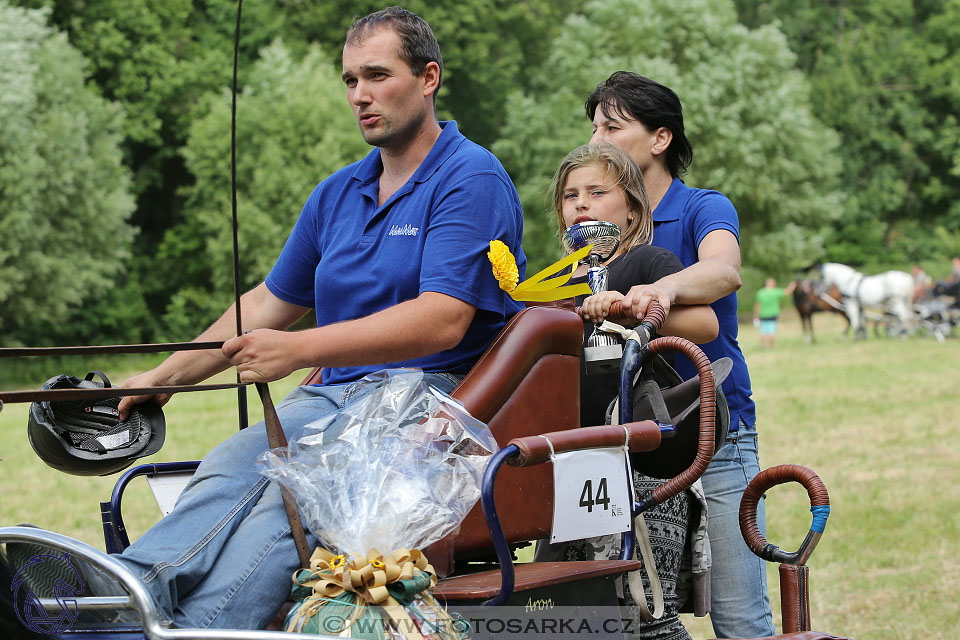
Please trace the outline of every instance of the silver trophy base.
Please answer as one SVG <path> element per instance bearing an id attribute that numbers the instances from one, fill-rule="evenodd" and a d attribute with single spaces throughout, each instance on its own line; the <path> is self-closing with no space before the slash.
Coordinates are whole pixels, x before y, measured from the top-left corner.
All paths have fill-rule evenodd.
<path id="1" fill-rule="evenodd" d="M 620 364 L 623 353 L 623 346 L 619 342 L 614 344 L 608 344 L 592 346 L 589 345 L 584 348 L 584 357 L 586 373 L 590 375 L 618 372 L 620 368 Z"/>

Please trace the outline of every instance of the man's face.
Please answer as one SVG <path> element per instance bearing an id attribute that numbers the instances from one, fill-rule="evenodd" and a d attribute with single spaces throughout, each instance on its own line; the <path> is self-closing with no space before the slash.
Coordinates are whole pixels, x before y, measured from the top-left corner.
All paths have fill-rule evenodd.
<path id="1" fill-rule="evenodd" d="M 630 155 L 644 172 L 649 168 L 653 160 L 652 150 L 656 141 L 655 133 L 650 131 L 640 121 L 629 119 L 612 109 L 609 116 L 604 114 L 602 105 L 596 110 L 593 122 L 593 132 L 590 143 L 606 142 L 616 145 Z"/>
<path id="2" fill-rule="evenodd" d="M 410 141 L 427 119 L 428 113 L 424 93 L 424 75 L 415 76 L 405 61 L 399 57 L 400 38 L 392 29 L 382 28 L 369 34 L 359 42 L 349 42 L 344 46 L 342 60 L 342 77 L 347 89 L 347 97 L 357 119 L 363 138 L 368 144 L 385 148 L 401 147 Z"/>

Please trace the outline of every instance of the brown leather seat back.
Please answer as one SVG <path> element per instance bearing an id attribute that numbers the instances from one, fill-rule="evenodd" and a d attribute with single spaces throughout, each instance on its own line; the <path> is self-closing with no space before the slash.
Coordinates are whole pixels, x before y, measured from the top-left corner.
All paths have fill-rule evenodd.
<path id="1" fill-rule="evenodd" d="M 451 395 L 461 401 L 472 415 L 487 423 L 501 448 L 514 438 L 579 427 L 580 400 L 579 377 L 583 325 L 579 316 L 567 310 L 548 307 L 530 307 L 520 312 L 509 322 L 470 372 Z M 549 535 L 552 526 L 553 488 L 552 465 L 541 465 L 529 468 L 503 467 L 498 475 L 495 494 L 498 512 L 508 541 L 532 540 Z M 478 503 L 464 521 L 453 542 L 455 553 L 487 548 L 492 544 L 481 508 Z"/>

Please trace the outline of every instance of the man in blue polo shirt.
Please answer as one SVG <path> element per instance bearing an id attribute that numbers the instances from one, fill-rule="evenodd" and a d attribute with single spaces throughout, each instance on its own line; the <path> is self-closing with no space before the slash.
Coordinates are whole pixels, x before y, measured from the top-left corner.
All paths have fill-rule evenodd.
<path id="1" fill-rule="evenodd" d="M 428 383 L 449 392 L 519 306 L 500 289 L 486 257 L 491 239 L 505 242 L 517 258 L 522 277 L 525 261 L 521 247 L 522 215 L 516 191 L 496 157 L 459 134 L 456 123 L 436 121 L 434 99 L 441 82 L 442 64 L 439 47 L 429 26 L 414 14 L 396 7 L 365 16 L 350 28 L 343 51 L 343 81 L 363 137 L 374 149 L 366 158 L 333 174 L 312 191 L 282 252 L 265 282 L 242 296 L 243 325 L 253 330 L 236 338 L 232 307 L 197 340 L 226 340 L 221 353 L 198 351 L 177 352 L 155 369 L 128 380 L 126 386 L 193 384 L 234 364 L 246 383 L 276 380 L 300 368 L 323 366 L 325 384 L 298 388 L 276 407 L 288 440 L 298 439 L 304 425 L 337 411 L 362 397 L 347 384 L 375 371 L 392 367 L 422 368 Z M 288 595 L 297 557 L 278 488 L 258 474 L 254 461 L 268 446 L 262 423 L 235 434 L 207 455 L 173 512 L 117 557 L 138 576 L 177 626 L 224 628 L 263 628 Z M 283 331 L 312 308 L 316 311 L 317 328 L 295 332 Z M 122 415 L 146 397 L 126 399 L 120 407 Z"/>
<path id="2" fill-rule="evenodd" d="M 767 591 L 765 564 L 743 543 L 738 520 L 739 503 L 747 484 L 759 471 L 755 409 L 747 366 L 737 341 L 738 330 L 736 290 L 740 287 L 739 219 L 732 202 L 719 192 L 688 187 L 679 178 L 693 158 L 692 146 L 685 136 L 681 104 L 677 94 L 667 87 L 635 73 L 621 71 L 613 74 L 593 91 L 586 102 L 587 116 L 593 121 L 593 141 L 608 141 L 626 150 L 639 164 L 653 211 L 653 244 L 675 253 L 685 268 L 650 285 L 633 287 L 623 301 L 636 312 L 645 311 L 650 300 L 657 299 L 666 310 L 673 304 L 711 304 L 719 323 L 719 338 L 700 346 L 712 361 L 725 356 L 732 359 L 734 367 L 722 386 L 730 409 L 730 431 L 724 445 L 718 450 L 702 479 L 708 505 L 708 532 L 712 557 L 710 617 L 717 637 L 761 637 L 775 634 Z M 676 368 L 686 379 L 696 374 L 694 367 L 682 357 L 678 359 Z M 758 507 L 758 525 L 765 531 L 763 500 Z"/>

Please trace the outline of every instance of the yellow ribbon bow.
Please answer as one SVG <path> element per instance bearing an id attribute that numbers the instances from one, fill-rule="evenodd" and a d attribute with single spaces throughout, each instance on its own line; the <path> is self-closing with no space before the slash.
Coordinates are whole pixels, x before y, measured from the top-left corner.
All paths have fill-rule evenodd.
<path id="1" fill-rule="evenodd" d="M 335 598 L 349 592 L 355 595 L 355 614 L 343 621 L 345 631 L 361 614 L 364 606 L 380 605 L 388 617 L 401 624 L 406 638 L 415 640 L 423 637 L 416 631 L 417 626 L 404 608 L 389 592 L 386 585 L 401 580 L 408 580 L 420 574 L 428 574 L 431 588 L 437 583 L 436 572 L 423 553 L 417 549 L 399 549 L 385 556 L 375 549 L 369 550 L 366 554 L 352 553 L 349 559 L 344 555 L 336 555 L 325 549 L 319 547 L 312 554 L 309 569 L 297 571 L 292 578 L 295 584 L 312 589 L 312 594 L 303 601 L 294 615 L 287 622 L 286 631 L 301 631 L 306 621 L 317 614 Z M 452 619 L 427 590 L 419 594 L 445 623 L 444 628 L 451 630 L 455 628 Z"/>
<path id="2" fill-rule="evenodd" d="M 494 275 L 502 289 L 508 293 L 514 300 L 525 301 L 548 302 L 581 295 L 588 295 L 592 293 L 588 284 L 566 285 L 573 272 L 561 276 L 551 277 L 561 270 L 576 264 L 590 253 L 592 245 L 583 248 L 554 263 L 518 285 L 519 276 L 515 258 L 503 241 L 495 240 L 490 242 L 490 250 L 487 255 L 491 262 Z"/>

